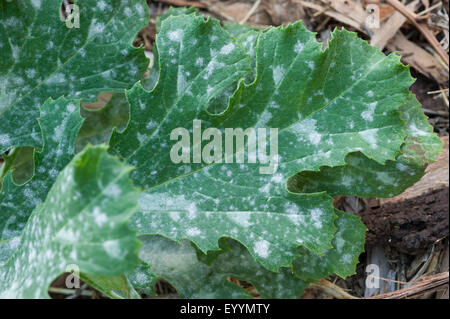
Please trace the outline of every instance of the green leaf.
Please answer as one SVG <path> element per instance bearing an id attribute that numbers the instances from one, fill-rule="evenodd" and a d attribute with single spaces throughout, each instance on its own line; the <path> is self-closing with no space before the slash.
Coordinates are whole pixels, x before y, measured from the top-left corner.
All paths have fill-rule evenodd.
<path id="1" fill-rule="evenodd" d="M 76 137 L 83 122 L 80 112 L 80 107 L 79 100 L 67 100 L 63 97 L 56 100 L 49 99 L 41 106 L 41 115 L 39 121 L 42 132 L 44 144 L 42 150 L 34 152 L 34 172 L 33 176 L 29 181 L 22 185 L 15 184 L 13 177 L 14 171 L 9 171 L 4 178 L 2 188 L 0 194 L 0 239 L 3 240 L 11 239 L 20 235 L 30 215 L 37 205 L 44 201 L 50 188 L 51 188 L 59 173 L 72 159 L 74 155 L 74 146 Z"/>
<path id="2" fill-rule="evenodd" d="M 358 151 L 381 165 L 399 156 L 406 133 L 398 111 L 408 95 L 408 88 L 412 82 L 408 67 L 402 66 L 397 55 L 387 56 L 356 37 L 354 33 L 336 30 L 325 52 L 314 36 L 299 23 L 286 27 L 272 28 L 259 35 L 256 46 L 256 78 L 251 84 L 240 83 L 226 110 L 218 115 L 205 111 L 211 100 L 239 79 L 248 75 L 248 56 L 239 44 L 215 22 L 193 15 L 166 18 L 161 25 L 156 44 L 159 55 L 159 80 L 152 92 L 147 92 L 138 84 L 126 93 L 130 104 L 130 121 L 123 133 L 114 132 L 111 139 L 112 152 L 138 168 L 131 174 L 135 182 L 145 190 L 139 201 L 141 209 L 132 222 L 140 234 L 159 234 L 175 240 L 190 239 L 203 252 L 219 249 L 218 242 L 221 237 L 232 237 L 247 247 L 251 255 L 266 268 L 272 270 L 291 265 L 298 253 L 299 244 L 319 256 L 331 248 L 336 229 L 334 222 L 336 216 L 331 197 L 327 193 L 293 194 L 285 189 L 288 178 L 299 172 L 319 169 L 323 166 L 343 166 L 347 155 Z M 261 175 L 258 165 L 242 163 L 204 163 L 174 164 L 170 159 L 171 142 L 169 137 L 172 130 L 180 126 L 191 131 L 194 119 L 202 120 L 202 130 L 213 127 L 223 130 L 227 128 L 278 128 L 278 171 L 272 175 Z"/>
<path id="3" fill-rule="evenodd" d="M 422 112 L 421 106 L 413 95 L 409 94 L 405 103 L 400 107 L 401 117 L 405 121 L 404 126 L 407 133 L 405 143 L 402 147 L 402 154 L 394 161 L 388 161 L 383 165 L 369 159 L 360 153 L 349 154 L 346 158 L 346 165 L 338 167 L 322 167 L 319 172 L 308 171 L 299 173 L 289 181 L 291 191 L 302 193 L 310 193 L 322 190 L 326 190 L 331 196 L 346 195 L 365 197 L 392 197 L 398 195 L 418 181 L 424 175 L 426 164 L 434 160 L 442 151 L 442 143 L 438 136 L 433 133 L 433 129 Z"/>
<path id="4" fill-rule="evenodd" d="M 12 150 L 7 154 L 3 154 L 4 162 L 0 170 L 0 183 L 8 171 L 11 170 L 13 171 L 13 178 L 16 184 L 23 184 L 32 177 L 34 170 L 34 163 L 33 158 L 34 150 L 32 147 L 23 147 L 19 147 Z"/>
<path id="5" fill-rule="evenodd" d="M 424 167 L 429 163 L 435 161 L 437 156 L 443 151 L 443 144 L 437 134 L 433 133 L 433 127 L 428 123 L 427 119 L 422 110 L 421 105 L 413 94 L 409 94 L 405 102 L 400 109 L 402 119 L 405 121 L 405 127 L 407 134 L 405 144 L 402 149 L 402 154 L 399 158 L 399 161 L 409 166 Z"/>
<path id="6" fill-rule="evenodd" d="M 129 281 L 131 286 L 135 288 L 139 293 L 152 296 L 157 295 L 154 289 L 157 279 L 157 277 L 153 273 L 150 268 L 148 264 L 142 261 L 140 261 L 137 267 L 132 271 L 126 274 L 126 276 Z"/>
<path id="7" fill-rule="evenodd" d="M 136 211 L 139 192 L 133 186 L 129 177 L 130 168 L 125 166 L 115 158 L 107 154 L 106 147 L 89 147 L 75 157 L 58 176 L 45 201 L 34 210 L 18 242 L 17 250 L 0 268 L 0 298 L 47 298 L 47 288 L 54 279 L 65 271 L 67 266 L 75 264 L 85 276 L 117 276 L 132 270 L 136 266 L 139 246 L 136 236 L 128 225 L 129 218 Z"/>
<path id="8" fill-rule="evenodd" d="M 95 145 L 108 142 L 113 129 L 114 128 L 122 129 L 127 125 L 129 114 L 129 106 L 124 94 L 114 93 L 104 107 L 94 110 L 81 107 L 81 114 L 85 119 L 85 120 L 77 138 L 76 147 L 76 151 L 81 151 L 88 143 Z"/>
<path id="9" fill-rule="evenodd" d="M 126 275 L 113 276 L 91 275 L 85 275 L 81 274 L 81 279 L 88 284 L 110 298 L 117 299 L 139 299 L 141 298 L 138 292 L 134 288 L 132 283 L 128 279 Z"/>
<path id="10" fill-rule="evenodd" d="M 39 107 L 48 97 L 57 98 L 63 95 L 67 98 L 81 98 L 85 101 L 93 101 L 101 91 L 121 92 L 140 79 L 147 67 L 148 62 L 144 55 L 143 48 L 135 49 L 130 46 L 138 31 L 146 25 L 148 17 L 145 1 L 117 0 L 110 1 L 84 0 L 76 1 L 80 11 L 80 28 L 67 28 L 65 21 L 60 20 L 60 9 L 61 1 L 47 0 L 36 1 L 26 0 L 19 0 L 11 2 L 0 1 L 0 8 L 0 154 L 15 146 L 25 146 L 42 147 L 41 134 L 36 120 L 39 115 Z"/>
<path id="11" fill-rule="evenodd" d="M 144 262 L 148 263 L 153 274 L 166 280 L 175 287 L 182 298 L 246 298 L 250 297 L 243 288 L 226 280 L 228 276 L 251 283 L 264 298 L 294 298 L 301 295 L 307 283 L 294 277 L 291 270 L 283 268 L 278 274 L 267 270 L 254 261 L 245 248 L 234 241 L 229 240 L 221 244 L 226 246 L 227 252 L 220 254 L 214 262 L 209 266 L 199 260 L 195 249 L 188 241 L 184 241 L 180 244 L 159 236 L 144 236 L 140 238 L 144 243 L 139 255 Z"/>
<path id="12" fill-rule="evenodd" d="M 300 278 L 307 281 L 316 281 L 322 278 L 326 278 L 333 274 L 338 274 L 342 279 L 355 273 L 355 269 L 359 256 L 364 249 L 364 235 L 366 228 L 359 217 L 351 215 L 342 211 L 336 210 L 338 217 L 336 221 L 337 231 L 333 243 L 333 248 L 325 252 L 324 256 L 318 256 L 307 251 L 303 251 L 300 257 L 295 260 L 293 264 L 294 273 Z"/>

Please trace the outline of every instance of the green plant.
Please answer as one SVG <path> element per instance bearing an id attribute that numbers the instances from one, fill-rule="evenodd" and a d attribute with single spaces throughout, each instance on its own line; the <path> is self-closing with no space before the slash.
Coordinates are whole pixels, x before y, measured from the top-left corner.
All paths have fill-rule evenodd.
<path id="1" fill-rule="evenodd" d="M 142 50 L 130 48 L 130 44 L 137 31 L 145 24 L 144 1 L 115 1 L 108 12 L 105 1 L 77 1 L 86 17 L 79 30 L 65 28 L 57 15 L 59 7 L 52 1 L 28 1 L 0 2 L 1 27 L 2 63 L 0 107 L 0 151 L 31 145 L 34 149 L 34 177 L 19 186 L 14 182 L 12 172 L 29 169 L 16 160 L 15 152 L 6 159 L 0 206 L 0 295 L 4 297 L 45 297 L 48 285 L 71 264 L 79 265 L 83 279 L 110 297 L 139 297 L 137 292 L 152 294 L 156 278 L 168 279 L 182 297 L 248 297 L 246 290 L 226 280 L 228 276 L 250 282 L 263 297 L 290 298 L 301 295 L 308 283 L 335 274 L 344 277 L 353 274 L 363 248 L 365 228 L 359 218 L 333 208 L 333 197 L 339 195 L 392 197 L 420 179 L 426 166 L 442 149 L 440 141 L 433 133 L 416 99 L 408 90 L 414 80 L 395 54 L 386 56 L 349 31 L 335 30 L 326 51 L 300 23 L 259 31 L 231 25 L 221 26 L 218 21 L 201 17 L 193 9 L 171 10 L 158 22 L 158 35 L 155 47 L 155 65 L 149 77 L 133 85 L 143 73 L 146 65 Z M 273 174 L 261 174 L 260 165 L 232 160 L 174 163 L 170 155 L 175 142 L 170 137 L 175 127 L 195 132 L 194 123 L 200 120 L 203 129 L 212 128 L 224 133 L 227 128 L 276 128 L 278 132 L 277 166 Z M 104 112 L 83 112 L 89 122 L 102 118 L 104 126 L 82 125 L 79 99 L 90 102 L 102 91 L 117 91 Z M 61 50 L 50 50 L 48 62 L 38 60 L 50 40 L 43 37 L 36 41 L 36 32 L 44 27 L 53 32 L 52 43 Z M 129 104 L 129 122 L 120 132 L 112 127 L 124 123 L 111 120 L 118 107 Z M 78 155 L 74 152 L 77 136 L 80 149 L 86 140 L 108 142 L 109 146 L 87 146 Z M 29 26 L 24 33 L 12 38 L 12 18 Z M 37 70 L 34 77 L 28 76 L 31 65 Z M 60 80 L 63 76 L 72 80 L 70 85 Z M 34 10 L 21 10 L 39 2 Z M 83 83 L 80 78 L 95 79 Z"/>

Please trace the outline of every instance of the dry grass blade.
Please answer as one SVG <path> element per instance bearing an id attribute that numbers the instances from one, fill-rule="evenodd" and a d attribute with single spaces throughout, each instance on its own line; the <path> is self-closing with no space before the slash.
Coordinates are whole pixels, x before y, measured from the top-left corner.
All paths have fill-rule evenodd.
<path id="1" fill-rule="evenodd" d="M 448 289 L 449 277 L 449 272 L 445 272 L 440 274 L 424 277 L 422 278 L 410 287 L 392 292 L 384 294 L 369 297 L 366 299 L 406 299 L 417 298 L 427 293 L 439 291 L 443 290 Z"/>
<path id="2" fill-rule="evenodd" d="M 448 67 L 449 65 L 449 57 L 447 53 L 443 48 L 439 42 L 435 37 L 432 31 L 424 24 L 418 22 L 418 16 L 414 13 L 407 7 L 397 0 L 387 0 L 385 1 L 405 16 L 424 36 L 427 40 L 433 47 L 439 55 L 443 60 Z"/>

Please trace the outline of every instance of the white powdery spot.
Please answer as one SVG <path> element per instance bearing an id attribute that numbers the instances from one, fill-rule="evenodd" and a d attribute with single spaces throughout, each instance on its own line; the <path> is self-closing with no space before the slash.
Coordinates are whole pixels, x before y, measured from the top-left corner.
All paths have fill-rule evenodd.
<path id="1" fill-rule="evenodd" d="M 313 61 L 307 61 L 306 63 L 309 69 L 310 68 L 312 70 L 314 70 L 315 66 L 315 62 Z"/>
<path id="2" fill-rule="evenodd" d="M 388 185 L 394 185 L 394 184 L 396 181 L 395 177 L 394 177 L 390 174 L 386 172 L 377 172 L 376 175 L 376 179 Z"/>
<path id="3" fill-rule="evenodd" d="M 117 184 L 111 184 L 106 188 L 104 192 L 107 196 L 116 198 L 120 196 L 122 192 L 122 191 L 120 188 Z"/>
<path id="4" fill-rule="evenodd" d="M 298 54 L 301 53 L 304 48 L 304 44 L 302 43 L 300 42 L 302 41 L 298 41 L 294 47 L 294 51 Z"/>
<path id="5" fill-rule="evenodd" d="M 205 71 L 206 71 L 204 77 L 202 77 L 206 80 L 210 77 L 217 68 L 221 68 L 225 66 L 224 64 L 213 60 L 214 61 L 210 61 L 210 62 L 206 68 Z"/>
<path id="6" fill-rule="evenodd" d="M 353 181 L 354 182 L 352 177 L 348 175 L 343 175 L 342 177 L 341 184 L 345 186 L 345 187 L 349 187 L 353 185 Z"/>
<path id="7" fill-rule="evenodd" d="M 56 73 L 49 77 L 46 82 L 49 84 L 55 84 L 62 83 L 66 82 L 66 78 L 64 74 L 62 73 Z"/>
<path id="8" fill-rule="evenodd" d="M 262 113 L 260 118 L 255 126 L 256 127 L 263 127 L 267 126 L 268 123 L 272 118 L 273 117 L 271 112 L 269 112 L 266 108 L 263 113 Z"/>
<path id="9" fill-rule="evenodd" d="M 140 144 L 141 144 L 146 140 L 147 136 L 144 134 L 140 134 L 142 133 L 137 132 L 137 136 L 136 136 Z"/>
<path id="10" fill-rule="evenodd" d="M 124 253 L 121 248 L 119 240 L 108 240 L 103 243 L 103 245 L 102 245 L 108 255 L 111 257 L 118 259 L 123 257 Z"/>
<path id="11" fill-rule="evenodd" d="M 34 8 L 39 9 L 41 5 L 41 0 L 32 0 L 32 3 L 33 7 L 36 7 Z"/>
<path id="12" fill-rule="evenodd" d="M 311 219 L 314 224 L 315 227 L 319 229 L 322 228 L 322 222 L 321 217 L 322 219 L 323 211 L 320 209 L 316 208 L 311 210 L 310 211 L 311 215 Z"/>
<path id="13" fill-rule="evenodd" d="M 98 207 L 95 207 L 93 211 L 93 213 L 94 219 L 96 224 L 101 227 L 102 226 L 106 223 L 107 219 L 107 215 L 101 211 L 102 210 Z"/>
<path id="14" fill-rule="evenodd" d="M 197 236 L 201 234 L 201 232 L 198 228 L 194 227 L 193 228 L 189 228 L 186 232 L 187 235 L 190 236 Z"/>
<path id="15" fill-rule="evenodd" d="M 375 130 L 367 130 L 359 133 L 359 134 L 363 140 L 370 144 L 372 149 L 376 149 L 377 147 L 377 131 Z"/>
<path id="16" fill-rule="evenodd" d="M 309 137 L 310 142 L 315 145 L 318 145 L 320 143 L 322 136 L 321 134 L 315 131 L 313 132 L 311 132 L 308 137 Z"/>
<path id="17" fill-rule="evenodd" d="M 288 214 L 299 214 L 300 212 L 298 206 L 295 204 L 290 202 L 286 202 L 284 206 L 284 211 Z"/>
<path id="18" fill-rule="evenodd" d="M 336 240 L 336 248 L 339 252 L 342 251 L 343 248 L 345 244 L 345 240 L 341 237 L 337 237 Z"/>
<path id="19" fill-rule="evenodd" d="M 184 66 L 180 65 L 178 69 L 177 82 L 177 92 L 179 96 L 183 94 L 188 84 L 184 70 Z"/>
<path id="20" fill-rule="evenodd" d="M 191 202 L 187 207 L 188 214 L 188 218 L 192 220 L 193 219 L 197 217 L 197 214 L 198 210 L 195 204 L 195 203 Z"/>
<path id="21" fill-rule="evenodd" d="M 133 14 L 132 13 L 131 9 L 127 7 L 128 8 L 125 8 L 124 12 L 127 17 L 129 17 Z"/>
<path id="22" fill-rule="evenodd" d="M 188 207 L 191 206 L 192 202 L 185 199 L 185 196 L 183 195 L 174 196 L 169 194 L 163 193 L 153 193 L 151 194 L 143 193 L 139 199 L 138 203 L 142 211 L 167 210 L 173 209 L 174 210 L 184 210 Z"/>
<path id="23" fill-rule="evenodd" d="M 281 82 L 284 77 L 286 70 L 281 66 L 277 66 L 273 68 L 273 78 L 275 85 L 277 85 Z"/>
<path id="24" fill-rule="evenodd" d="M 369 90 L 367 93 L 368 98 L 369 97 L 373 97 L 374 95 L 373 91 Z"/>
<path id="25" fill-rule="evenodd" d="M 102 0 L 97 3 L 97 7 L 101 10 L 104 10 L 105 9 L 107 5 L 106 5 L 105 1 Z"/>
<path id="26" fill-rule="evenodd" d="M 229 218 L 237 224 L 241 226 L 246 228 L 254 224 L 249 221 L 250 219 L 250 214 L 247 212 L 241 212 L 237 211 L 239 212 L 229 212 Z"/>
<path id="27" fill-rule="evenodd" d="M 91 38 L 96 35 L 100 33 L 102 33 L 105 28 L 105 24 L 101 22 L 97 22 L 96 19 L 93 19 L 89 29 L 88 36 L 88 38 Z"/>
<path id="28" fill-rule="evenodd" d="M 175 211 L 171 211 L 168 213 L 170 218 L 174 221 L 177 222 L 180 218 L 180 213 Z"/>
<path id="29" fill-rule="evenodd" d="M 78 236 L 77 235 L 73 230 L 73 229 L 68 228 L 70 229 L 62 229 L 57 233 L 56 237 L 63 240 L 67 242 L 72 242 L 76 241 Z"/>
<path id="30" fill-rule="evenodd" d="M 25 72 L 28 78 L 34 78 L 36 74 L 36 70 L 34 69 L 29 69 L 25 70 Z"/>
<path id="31" fill-rule="evenodd" d="M 258 191 L 264 194 L 269 194 L 271 188 L 271 184 L 269 183 L 267 183 L 267 184 L 261 187 L 260 187 Z"/>
<path id="32" fill-rule="evenodd" d="M 195 62 L 196 66 L 200 66 L 200 67 L 204 65 L 204 59 L 200 57 L 198 59 L 197 57 L 196 64 Z"/>
<path id="33" fill-rule="evenodd" d="M 367 121 L 371 122 L 373 121 L 373 117 L 375 112 L 375 107 L 376 109 L 377 102 L 373 102 L 373 103 L 368 104 L 368 108 L 367 110 L 362 112 L 361 115 L 362 118 Z"/>
<path id="34" fill-rule="evenodd" d="M 350 264 L 352 262 L 351 257 L 352 256 L 348 254 L 344 254 L 341 259 L 344 264 Z"/>
<path id="35" fill-rule="evenodd" d="M 425 136 L 429 134 L 425 131 L 421 130 L 413 123 L 409 126 L 409 129 L 413 136 Z"/>
<path id="36" fill-rule="evenodd" d="M 230 43 L 226 45 L 221 48 L 220 53 L 223 55 L 227 55 L 231 53 L 234 49 L 235 47 L 233 43 Z"/>
<path id="37" fill-rule="evenodd" d="M 9 134 L 0 134 L 0 145 L 6 145 L 10 144 L 11 140 Z"/>
<path id="38" fill-rule="evenodd" d="M 290 131 L 297 135 L 301 135 L 308 134 L 312 132 L 316 132 L 316 125 L 317 121 L 314 119 L 309 118 L 302 121 L 298 122 L 291 126 Z"/>
<path id="39" fill-rule="evenodd" d="M 405 171 L 408 170 L 408 167 L 405 165 L 399 162 L 396 163 L 396 168 L 401 171 Z"/>
<path id="40" fill-rule="evenodd" d="M 273 176 L 271 180 L 272 182 L 277 183 L 279 184 L 283 182 L 284 179 L 282 174 L 278 173 L 274 175 Z"/>
<path id="41" fill-rule="evenodd" d="M 172 41 L 176 42 L 180 42 L 182 38 L 183 34 L 183 30 L 179 29 L 177 29 L 177 30 L 169 32 L 168 35 L 169 39 Z"/>
<path id="42" fill-rule="evenodd" d="M 266 258 L 269 256 L 270 252 L 270 243 L 267 241 L 263 239 L 255 243 L 254 248 L 255 253 L 262 258 Z"/>
<path id="43" fill-rule="evenodd" d="M 152 120 L 151 120 L 147 123 L 146 128 L 147 129 L 149 130 L 155 128 L 158 124 L 158 123 Z"/>
<path id="44" fill-rule="evenodd" d="M 73 103 L 69 103 L 67 106 L 67 112 L 71 113 L 75 111 L 76 107 Z"/>

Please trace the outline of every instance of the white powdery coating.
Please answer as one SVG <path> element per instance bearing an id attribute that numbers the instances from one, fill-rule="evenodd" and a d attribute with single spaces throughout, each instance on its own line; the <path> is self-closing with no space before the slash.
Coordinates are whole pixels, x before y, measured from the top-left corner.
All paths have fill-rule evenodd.
<path id="1" fill-rule="evenodd" d="M 315 227 L 319 229 L 322 228 L 322 223 L 321 219 L 323 214 L 323 212 L 321 209 L 315 208 L 310 211 L 311 215 L 311 218 L 313 222 Z"/>
<path id="2" fill-rule="evenodd" d="M 269 256 L 269 252 L 270 244 L 269 242 L 263 239 L 258 241 L 257 241 L 254 246 L 254 250 L 257 255 L 263 258 L 267 258 Z"/>
<path id="3" fill-rule="evenodd" d="M 291 131 L 295 134 L 304 135 L 312 132 L 316 132 L 316 125 L 317 121 L 314 119 L 309 118 L 299 122 L 298 122 L 291 126 L 290 131 Z"/>
<path id="4" fill-rule="evenodd" d="M 237 211 L 239 212 L 230 212 L 228 213 L 228 217 L 237 224 L 241 226 L 246 228 L 254 224 L 249 221 L 250 219 L 250 214 L 247 212 L 241 212 Z"/>
<path id="5" fill-rule="evenodd" d="M 273 115 L 272 114 L 269 110 L 265 109 L 263 113 L 261 115 L 258 121 L 255 126 L 256 127 L 263 127 L 267 126 L 268 122 L 272 119 Z"/>
<path id="6" fill-rule="evenodd" d="M 336 238 L 336 250 L 337 248 L 338 252 L 341 252 L 345 244 L 345 240 L 342 237 L 338 236 Z"/>
<path id="7" fill-rule="evenodd" d="M 183 34 L 183 30 L 179 29 L 177 29 L 177 30 L 169 32 L 168 35 L 169 39 L 172 41 L 176 42 L 180 42 L 182 38 Z"/>
<path id="8" fill-rule="evenodd" d="M 373 103 L 368 104 L 368 108 L 367 110 L 362 112 L 361 115 L 362 118 L 367 121 L 371 122 L 373 121 L 373 117 L 375 112 L 375 107 L 376 109 L 377 102 L 373 102 Z"/>
<path id="9" fill-rule="evenodd" d="M 220 53 L 223 55 L 227 55 L 231 53 L 234 49 L 235 47 L 233 43 L 230 43 L 226 45 L 221 48 Z"/>
<path id="10" fill-rule="evenodd" d="M 363 140 L 370 144 L 373 149 L 377 148 L 377 136 L 376 130 L 367 130 L 359 133 L 359 134 Z"/>
<path id="11" fill-rule="evenodd" d="M 110 197 L 114 197 L 115 198 L 120 196 L 122 192 L 121 188 L 116 184 L 112 184 L 108 186 L 104 191 L 105 194 Z"/>
<path id="12" fill-rule="evenodd" d="M 186 199 L 184 195 L 178 195 L 174 196 L 167 193 L 153 193 L 149 194 L 143 192 L 138 201 L 139 206 L 142 211 L 167 210 L 185 210 L 191 207 L 196 204 Z"/>
<path id="13" fill-rule="evenodd" d="M 298 54 L 301 53 L 301 52 L 304 48 L 304 44 L 302 43 L 300 42 L 302 41 L 298 41 L 294 47 L 294 51 Z"/>
<path id="14" fill-rule="evenodd" d="M 347 254 L 344 254 L 341 259 L 344 264 L 350 264 L 352 261 L 351 255 Z"/>
<path id="15" fill-rule="evenodd" d="M 105 9 L 107 5 L 106 4 L 103 0 L 102 0 L 97 3 L 97 7 L 101 10 L 104 10 Z"/>
<path id="16" fill-rule="evenodd" d="M 203 66 L 204 64 L 204 59 L 200 57 L 198 58 L 197 59 L 195 64 L 197 65 L 195 66 Z"/>
<path id="17" fill-rule="evenodd" d="M 171 211 L 168 213 L 170 218 L 174 221 L 177 222 L 180 218 L 180 212 L 175 211 Z"/>
<path id="18" fill-rule="evenodd" d="M 282 80 L 285 74 L 286 70 L 281 66 L 277 66 L 273 68 L 273 79 L 275 84 L 278 85 Z"/>
<path id="19" fill-rule="evenodd" d="M 309 139 L 312 144 L 317 145 L 320 143 L 322 136 L 321 134 L 315 131 L 309 134 Z"/>
<path id="20" fill-rule="evenodd" d="M 34 8 L 39 9 L 41 5 L 41 0 L 32 0 L 32 3 L 33 7 L 36 7 Z"/>
<path id="21" fill-rule="evenodd" d="M 54 74 L 45 81 L 49 84 L 55 84 L 62 83 L 66 82 L 66 76 L 62 73 L 56 73 Z"/>
<path id="22" fill-rule="evenodd" d="M 194 227 L 193 228 L 189 228 L 186 232 L 187 235 L 190 236 L 197 236 L 201 234 L 201 232 L 198 228 Z"/>
<path id="23" fill-rule="evenodd" d="M 74 112 L 76 108 L 76 107 L 73 103 L 69 103 L 67 106 L 67 111 L 70 113 Z"/>
<path id="24" fill-rule="evenodd" d="M 25 70 L 25 72 L 28 78 L 34 78 L 36 74 L 36 70 L 34 69 L 29 69 Z"/>
<path id="25" fill-rule="evenodd" d="M 105 28 L 105 24 L 101 22 L 97 22 L 96 19 L 93 19 L 89 29 L 88 36 L 88 38 L 91 38 L 96 35 L 102 33 Z"/>
<path id="26" fill-rule="evenodd" d="M 0 146 L 1 144 L 5 145 L 8 145 L 11 141 L 9 134 L 0 134 Z"/>
<path id="27" fill-rule="evenodd" d="M 122 258 L 124 254 L 123 253 L 121 247 L 120 249 L 120 244 L 119 240 L 107 240 L 109 241 L 105 241 L 102 245 L 106 252 L 109 256 L 117 259 Z"/>
<path id="28" fill-rule="evenodd" d="M 421 130 L 413 123 L 409 125 L 409 130 L 411 133 L 411 135 L 416 136 L 425 136 L 429 134 L 425 131 Z"/>
<path id="29" fill-rule="evenodd" d="M 395 185 L 396 180 L 397 179 L 389 174 L 390 173 L 385 172 L 376 172 L 376 179 L 388 185 Z"/>
<path id="30" fill-rule="evenodd" d="M 94 219 L 96 224 L 101 227 L 101 226 L 105 224 L 107 220 L 108 219 L 106 214 L 102 212 L 100 208 L 99 207 L 95 207 L 93 211 L 93 213 Z"/>
<path id="31" fill-rule="evenodd" d="M 180 65 L 178 68 L 177 81 L 177 92 L 178 96 L 182 95 L 188 85 L 186 74 L 184 70 L 184 66 Z"/>

